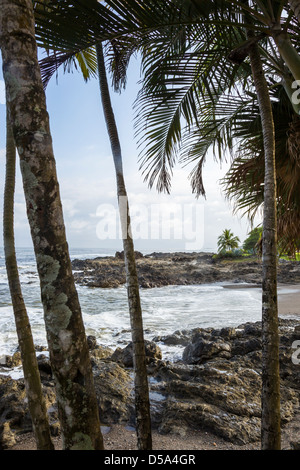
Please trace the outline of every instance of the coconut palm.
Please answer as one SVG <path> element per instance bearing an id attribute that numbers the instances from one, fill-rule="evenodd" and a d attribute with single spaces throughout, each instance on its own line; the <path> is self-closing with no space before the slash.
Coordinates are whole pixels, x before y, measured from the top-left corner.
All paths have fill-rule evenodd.
<path id="1" fill-rule="evenodd" d="M 291 9 L 296 17 L 297 17 L 299 22 L 300 22 L 300 1 L 298 0 L 291 0 L 287 2 L 289 4 Z"/>
<path id="2" fill-rule="evenodd" d="M 262 414 L 261 421 L 262 449 L 281 449 L 280 386 L 279 363 L 278 307 L 277 300 L 277 240 L 276 185 L 275 150 L 275 135 L 272 108 L 269 91 L 265 77 L 258 45 L 253 45 L 250 49 L 249 53 L 253 79 L 257 95 L 261 120 L 264 154 L 264 203 L 262 249 L 263 260 L 262 267 Z"/>
<path id="3" fill-rule="evenodd" d="M 240 240 L 237 236 L 234 236 L 234 235 L 230 229 L 224 229 L 223 233 L 218 237 L 218 249 L 219 253 L 222 252 L 226 252 L 231 251 L 236 248 L 238 248 Z"/>
<path id="4" fill-rule="evenodd" d="M 295 114 L 291 104 L 281 86 L 272 84 L 272 106 L 276 138 L 275 155 L 277 182 L 277 201 L 278 237 L 279 251 L 295 257 L 300 230 L 300 203 L 299 196 L 300 192 L 299 183 L 300 179 L 299 154 L 300 118 Z M 262 209 L 264 200 L 264 169 L 263 140 L 260 123 L 259 110 L 255 106 L 253 112 L 249 114 L 247 119 L 239 120 L 238 133 L 241 143 L 236 147 L 235 156 L 230 169 L 222 181 L 226 195 L 234 204 L 234 210 L 247 215 L 252 223 L 256 214 Z"/>
<path id="5" fill-rule="evenodd" d="M 276 305 L 266 301 L 266 297 L 276 298 L 276 281 L 274 277 L 276 234 L 275 197 L 274 132 L 272 128 L 272 116 L 267 87 L 262 72 L 261 60 L 254 46 L 260 42 L 263 58 L 269 61 L 282 78 L 289 97 L 291 80 L 299 78 L 300 62 L 298 51 L 298 25 L 293 15 L 283 16 L 284 2 L 254 2 L 250 4 L 241 1 L 229 2 L 205 2 L 179 1 L 138 3 L 133 1 L 121 2 L 109 0 L 108 4 L 118 12 L 105 12 L 105 7 L 90 1 L 89 5 L 94 11 L 94 23 L 98 18 L 103 29 L 97 32 L 97 40 L 121 36 L 128 32 L 141 39 L 141 30 L 146 30 L 151 48 L 146 48 L 152 55 L 146 64 L 145 72 L 150 71 L 151 80 L 145 80 L 146 86 L 143 91 L 144 104 L 148 99 L 151 103 L 145 111 L 146 126 L 141 126 L 148 144 L 142 162 L 146 168 L 146 176 L 151 185 L 158 179 L 158 189 L 169 190 L 171 173 L 176 160 L 175 152 L 182 139 L 182 117 L 188 123 L 186 135 L 188 139 L 192 129 L 201 135 L 197 119 L 200 97 L 207 96 L 205 108 L 231 86 L 233 74 L 238 70 L 238 77 L 249 77 L 245 60 L 249 55 L 261 112 L 266 160 L 265 202 L 264 207 L 265 216 L 268 220 L 265 230 L 265 255 L 262 262 L 267 264 L 272 259 L 271 264 L 262 271 L 265 279 L 270 275 L 271 283 L 263 282 L 264 304 L 270 311 L 267 317 L 276 321 L 277 315 Z M 192 176 L 193 190 L 203 194 L 202 168 L 208 146 L 198 139 L 191 155 L 195 157 L 196 147 L 204 149 Z M 52 37 L 61 20 L 70 14 L 74 23 L 79 22 L 81 8 L 79 2 L 72 2 L 72 8 L 64 9 L 61 3 L 52 20 Z M 278 441 L 265 438 L 262 446 L 277 446 Z M 288 73 L 281 74 L 281 69 L 277 67 L 279 60 L 287 66 Z M 276 52 L 278 58 L 271 57 L 266 43 Z M 226 55 L 235 64 L 235 68 L 224 61 Z M 278 426 L 275 419 L 275 427 L 268 435 L 277 434 Z M 225 124 L 219 133 L 224 135 L 228 130 Z M 274 392 L 277 397 L 277 381 L 274 381 Z M 264 374 L 264 380 L 272 385 L 272 378 L 266 379 Z M 255 31 L 255 36 L 251 35 L 246 31 Z M 265 355 L 263 368 L 267 369 Z M 275 224 L 271 230 L 269 223 Z M 66 35 L 66 48 L 69 39 Z M 217 60 L 218 54 L 223 60 Z M 95 32 L 95 24 L 91 28 Z M 228 139 L 232 138 L 229 131 Z M 274 357 L 278 360 L 277 352 Z"/>
<path id="6" fill-rule="evenodd" d="M 128 200 L 124 177 L 121 148 L 115 119 L 111 103 L 106 71 L 102 43 L 96 45 L 100 90 L 103 110 L 111 145 L 115 168 L 117 184 L 117 193 L 120 209 L 120 216 L 123 242 L 130 318 L 133 349 L 133 355 L 135 375 L 135 399 L 136 425 L 138 440 L 138 450 L 152 450 L 151 424 L 149 396 L 143 327 L 142 313 L 133 241 L 130 229 L 130 217 Z"/>
<path id="7" fill-rule="evenodd" d="M 19 156 L 28 216 L 40 280 L 46 331 L 52 369 L 56 385 L 56 394 L 62 431 L 64 448 L 69 449 L 103 449 L 103 442 L 100 428 L 99 415 L 88 348 L 79 301 L 75 286 L 66 238 L 60 197 L 44 93 L 38 64 L 32 4 L 31 0 L 22 1 L 0 0 L 0 42 L 3 64 L 3 72 L 7 96 L 7 108 L 15 142 Z"/>
<path id="8" fill-rule="evenodd" d="M 6 123 L 6 172 L 4 194 L 3 219 L 3 236 L 5 259 L 7 275 L 11 297 L 18 339 L 21 355 L 23 371 L 29 410 L 31 415 L 34 434 L 38 450 L 53 450 L 54 446 L 51 440 L 49 424 L 45 400 L 42 389 L 40 377 L 30 323 L 22 293 L 18 270 L 15 247 L 14 234 L 14 202 L 15 180 L 16 150 L 9 118 L 7 112 Z"/>

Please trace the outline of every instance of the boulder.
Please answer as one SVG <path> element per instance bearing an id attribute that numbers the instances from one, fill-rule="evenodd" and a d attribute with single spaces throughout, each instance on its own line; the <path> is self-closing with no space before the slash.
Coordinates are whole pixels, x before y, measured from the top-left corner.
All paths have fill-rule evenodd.
<path id="1" fill-rule="evenodd" d="M 4 422 L 4 423 L 0 425 L 0 450 L 7 450 L 14 446 L 16 443 L 15 433 L 11 430 L 9 422 Z"/>
<path id="2" fill-rule="evenodd" d="M 121 367 L 116 362 L 102 362 L 97 364 L 97 368 L 93 368 L 96 393 L 99 405 L 99 410 L 101 423 L 105 424 L 118 423 L 129 423 L 133 410 L 133 398 L 132 394 L 133 380 L 129 373 Z"/>
<path id="3" fill-rule="evenodd" d="M 190 429 L 205 429 L 236 444 L 247 444 L 260 439 L 261 393 L 261 322 L 241 325 L 234 329 L 202 329 L 193 334 L 190 342 L 184 350 L 181 362 L 173 363 L 160 361 L 152 371 L 155 381 L 155 388 L 157 392 L 161 391 L 166 397 L 158 426 L 161 433 L 174 432 L 182 435 Z M 297 417 L 300 400 L 300 368 L 292 362 L 292 344 L 298 332 L 298 322 L 291 320 L 279 320 L 280 346 L 281 403 L 281 418 L 283 430 Z"/>
<path id="4" fill-rule="evenodd" d="M 4 355 L 0 357 L 0 366 L 7 368 L 11 368 L 16 367 L 21 365 L 21 353 L 18 351 L 17 351 L 12 355 Z"/>
<path id="5" fill-rule="evenodd" d="M 133 367 L 133 346 L 131 341 L 125 348 L 117 348 L 112 355 L 111 358 L 114 362 L 121 363 L 125 367 L 129 368 Z M 158 345 L 152 341 L 145 340 L 146 363 L 149 364 L 158 360 L 162 359 L 162 353 Z"/>
<path id="6" fill-rule="evenodd" d="M 201 333 L 196 333 L 193 337 L 191 343 L 186 346 L 183 353 L 183 361 L 189 364 L 200 364 L 214 357 L 223 357 L 227 358 L 231 356 L 231 345 L 227 342 L 223 341 L 222 339 L 218 339 L 214 341 L 210 341 L 204 338 Z"/>

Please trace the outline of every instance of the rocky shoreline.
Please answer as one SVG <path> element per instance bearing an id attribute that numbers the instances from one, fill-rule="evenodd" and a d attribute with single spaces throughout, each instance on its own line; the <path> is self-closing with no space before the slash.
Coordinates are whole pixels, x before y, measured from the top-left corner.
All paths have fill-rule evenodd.
<path id="1" fill-rule="evenodd" d="M 257 257 L 241 258 L 232 258 L 219 259 L 215 257 L 213 253 L 153 253 L 146 255 L 136 252 L 136 261 L 139 283 L 141 288 L 150 288 L 171 285 L 191 285 L 226 281 L 238 283 L 244 282 L 259 286 L 261 282 L 261 262 Z M 123 252 L 117 252 L 114 257 L 100 257 L 93 259 L 80 260 L 76 259 L 72 262 L 75 280 L 77 284 L 89 287 L 114 288 L 126 284 L 126 279 Z M 278 264 L 278 282 L 295 284 L 300 282 L 300 262 L 280 260 Z"/>
<path id="2" fill-rule="evenodd" d="M 181 330 L 167 336 L 157 336 L 146 342 L 151 408 L 152 426 L 156 435 L 184 437 L 196 432 L 209 433 L 226 445 L 244 448 L 259 445 L 260 434 L 261 352 L 261 322 L 244 324 L 234 328 L 196 328 L 192 330 Z M 239 283 L 261 287 L 261 262 L 258 258 L 234 259 L 218 259 L 209 253 L 154 253 L 145 256 L 136 252 L 138 276 L 141 288 L 221 282 L 232 283 L 225 287 L 237 287 Z M 101 420 L 104 428 L 134 426 L 134 403 L 132 351 L 131 345 L 113 350 L 99 345 L 94 337 L 89 336 L 88 339 Z M 300 340 L 300 320 L 280 318 L 279 324 L 280 342 L 280 372 L 281 376 L 282 424 L 284 436 L 284 448 L 299 448 L 300 412 L 300 352 L 296 357 L 295 342 Z M 2 357 L 0 365 L 0 449 L 13 449 L 20 436 L 32 435 L 32 427 L 27 404 L 24 380 L 11 378 L 9 374 L 13 367 L 20 365 L 20 353 L 16 352 L 13 356 Z M 114 257 L 98 258 L 90 260 L 73 260 L 73 269 L 76 282 L 84 286 L 105 288 L 121 286 L 126 283 L 123 253 L 117 253 Z M 38 362 L 53 436 L 59 440 L 60 433 L 54 385 L 46 348 L 40 346 L 37 350 Z M 278 265 L 278 281 L 290 286 L 300 283 L 300 262 L 280 261 Z M 183 352 L 180 360 L 176 362 L 165 361 L 162 357 L 161 347 L 181 346 Z"/>
<path id="3" fill-rule="evenodd" d="M 261 342 L 261 323 L 244 323 L 236 328 L 198 328 L 188 331 L 177 331 L 165 337 L 156 337 L 146 345 L 150 391 L 152 425 L 154 430 L 162 435 L 171 435 L 185 436 L 191 431 L 201 430 L 209 432 L 235 446 L 243 446 L 259 441 L 260 432 Z M 118 348 L 114 351 L 97 345 L 95 337 L 88 337 L 89 344 L 101 419 L 103 426 L 121 425 L 134 426 L 133 372 L 132 367 L 132 349 L 130 344 L 123 349 Z M 300 322 L 294 320 L 280 319 L 280 359 L 282 418 L 283 431 L 287 433 L 286 448 L 296 448 L 299 444 L 299 429 L 300 365 L 294 359 L 300 356 L 295 356 L 294 342 L 300 340 Z M 13 380 L 8 376 L 0 375 L 0 421 L 1 425 L 0 448 L 5 449 L 13 448 L 18 435 L 33 431 L 27 406 L 23 379 Z M 37 356 L 53 435 L 59 437 L 60 429 L 57 413 L 54 385 L 49 360 L 42 350 Z M 160 348 L 161 344 L 179 344 L 184 347 L 182 359 L 175 363 L 163 361 Z M 8 358 L 6 368 L 12 367 L 20 360 L 18 352 L 12 358 Z"/>

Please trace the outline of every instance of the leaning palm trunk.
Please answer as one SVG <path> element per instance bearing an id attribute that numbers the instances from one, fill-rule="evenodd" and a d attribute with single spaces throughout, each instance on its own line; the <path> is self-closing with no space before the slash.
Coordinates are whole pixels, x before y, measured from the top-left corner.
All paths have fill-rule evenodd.
<path id="1" fill-rule="evenodd" d="M 288 3 L 295 16 L 296 16 L 299 22 L 300 22 L 300 0 L 289 0 Z"/>
<path id="2" fill-rule="evenodd" d="M 78 297 L 75 286 L 66 238 L 54 156 L 44 92 L 37 57 L 32 0 L 0 0 L 0 43 L 3 61 L 3 73 L 7 94 L 7 106 L 16 146 L 19 154 L 27 211 L 35 253 L 40 281 L 46 331 L 52 369 L 56 386 L 56 394 L 63 439 L 63 448 L 68 449 L 103 449 L 103 443 L 100 427 L 98 409 L 87 342 Z"/>
<path id="3" fill-rule="evenodd" d="M 115 167 L 117 183 L 117 192 L 119 204 L 124 253 L 130 317 L 132 336 L 135 376 L 136 428 L 137 426 L 138 446 L 139 450 L 151 450 L 152 445 L 149 395 L 143 329 L 142 315 L 136 266 L 133 241 L 130 231 L 130 219 L 127 196 L 122 166 L 122 158 L 121 151 L 115 119 L 111 104 L 107 80 L 103 53 L 102 44 L 96 45 L 97 55 L 99 79 L 102 103 L 113 155 Z"/>
<path id="4" fill-rule="evenodd" d="M 275 137 L 271 104 L 268 89 L 263 70 L 258 46 L 254 45 L 250 50 L 250 62 L 260 110 L 264 145 L 265 160 L 264 203 L 262 258 L 262 422 L 261 426 L 262 438 L 262 450 L 279 450 L 281 445 L 280 414 L 280 391 L 279 358 L 278 316 L 277 295 L 277 232 L 276 209 L 276 183 L 275 160 Z"/>
<path id="5" fill-rule="evenodd" d="M 7 113 L 6 154 L 6 173 L 4 197 L 3 218 L 3 229 L 4 247 L 6 267 L 8 280 L 12 302 L 18 339 L 21 355 L 28 405 L 32 421 L 33 429 L 38 450 L 53 450 L 54 448 L 50 435 L 50 430 L 45 401 L 43 395 L 40 377 L 29 319 L 23 297 L 20 283 L 15 250 L 14 233 L 14 200 L 15 182 L 16 150 L 13 136 Z"/>

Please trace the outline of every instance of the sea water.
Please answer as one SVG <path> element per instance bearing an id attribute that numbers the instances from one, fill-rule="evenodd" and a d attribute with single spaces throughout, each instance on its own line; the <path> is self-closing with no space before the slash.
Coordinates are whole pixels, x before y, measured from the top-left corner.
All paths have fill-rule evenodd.
<path id="1" fill-rule="evenodd" d="M 170 286 L 140 290 L 145 338 L 151 340 L 155 337 L 171 334 L 178 330 L 213 327 L 218 328 L 230 326 L 235 327 L 246 322 L 260 321 L 261 315 L 261 289 L 251 288 L 228 289 L 224 288 L 225 283 L 215 283 L 187 286 Z M 77 285 L 84 323 L 87 335 L 94 335 L 99 345 L 107 346 L 113 349 L 126 346 L 131 339 L 126 287 L 110 288 L 93 288 Z M 35 344 L 41 346 L 47 346 L 43 315 L 43 310 L 40 298 L 39 282 L 33 250 L 29 248 L 17 249 L 17 256 L 22 289 L 30 321 Z M 11 354 L 16 351 L 18 345 L 14 319 L 6 273 L 3 248 L 0 248 L 0 355 Z M 90 259 L 102 256 L 114 255 L 115 251 L 94 249 L 70 249 L 71 259 Z M 182 347 L 170 347 L 160 343 L 164 359 L 175 360 L 180 358 Z"/>

